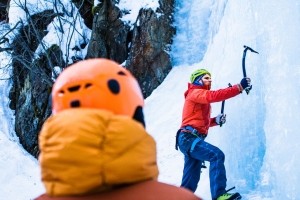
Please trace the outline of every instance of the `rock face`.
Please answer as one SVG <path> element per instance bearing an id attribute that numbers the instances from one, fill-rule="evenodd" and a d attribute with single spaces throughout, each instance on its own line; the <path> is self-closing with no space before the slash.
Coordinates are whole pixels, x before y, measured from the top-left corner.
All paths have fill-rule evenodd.
<path id="1" fill-rule="evenodd" d="M 92 34 L 90 40 L 87 53 L 86 58 L 93 58 L 98 57 L 109 58 L 119 63 L 123 62 L 127 59 L 128 51 L 129 51 L 127 47 L 128 43 L 128 38 L 130 26 L 122 22 L 120 18 L 122 14 L 119 8 L 114 5 L 113 1 L 105 0 L 94 9 L 94 14 Z"/>
<path id="2" fill-rule="evenodd" d="M 29 24 L 21 27 L 11 46 L 13 50 L 12 55 L 12 78 L 13 82 L 9 97 L 11 101 L 9 107 L 13 110 L 15 110 L 15 130 L 17 135 L 19 136 L 20 142 L 26 150 L 36 157 L 38 153 L 37 140 L 38 132 L 46 119 L 51 113 L 49 101 L 49 96 L 53 82 L 51 79 L 52 73 L 52 67 L 56 65 L 64 66 L 60 49 L 57 47 L 51 47 L 43 54 L 41 54 L 39 59 L 34 60 L 33 55 L 39 44 L 39 37 L 43 37 L 48 33 L 43 30 L 46 30 L 47 26 L 57 15 L 51 10 L 46 10 L 43 12 L 32 15 Z M 47 62 L 51 59 L 52 63 Z"/>
<path id="3" fill-rule="evenodd" d="M 78 8 L 86 26 L 92 29 L 92 34 L 90 36 L 85 59 L 89 58 L 102 57 L 111 59 L 123 64 L 137 79 L 142 89 L 143 94 L 145 98 L 149 96 L 154 89 L 164 80 L 171 68 L 171 61 L 168 52 L 172 42 L 172 38 L 175 33 L 174 27 L 172 27 L 174 0 L 159 0 L 160 7 L 156 10 L 142 8 L 133 27 L 124 22 L 120 19 L 122 15 L 126 14 L 117 7 L 117 3 L 122 0 L 102 0 L 99 5 L 93 8 L 93 0 L 72 0 L 72 3 Z M 66 67 L 61 50 L 58 46 L 54 45 L 41 54 L 36 59 L 33 55 L 37 48 L 41 39 L 47 35 L 47 27 L 55 17 L 64 13 L 55 13 L 54 10 L 46 10 L 30 17 L 31 21 L 26 25 L 21 26 L 17 35 L 9 47 L 12 49 L 12 65 L 13 69 L 12 86 L 9 97 L 10 99 L 10 108 L 15 111 L 15 130 L 20 142 L 28 152 L 37 157 L 39 153 L 37 137 L 43 123 L 51 115 L 51 106 L 50 95 L 53 82 L 54 66 Z"/>
<path id="4" fill-rule="evenodd" d="M 133 30 L 133 34 L 131 46 L 131 51 L 130 51 L 128 60 L 125 65 L 137 78 L 141 86 L 144 97 L 149 96 L 154 89 L 162 82 L 168 73 L 171 69 L 171 63 L 169 53 L 168 55 L 169 47 L 174 31 L 170 26 L 170 19 L 171 15 L 167 15 L 163 14 L 159 16 L 157 13 L 150 9 L 141 9 L 139 13 L 138 18 Z"/>
<path id="5" fill-rule="evenodd" d="M 102 57 L 113 59 L 119 63 L 123 63 L 125 60 L 125 67 L 132 72 L 135 77 L 137 78 L 142 90 L 144 97 L 148 97 L 151 93 L 164 79 L 170 70 L 171 68 L 171 64 L 170 57 L 168 53 L 175 30 L 171 25 L 173 17 L 172 17 L 174 1 L 168 0 L 159 1 L 160 5 L 159 9 L 156 12 L 151 9 L 141 9 L 134 25 L 133 30 L 131 30 L 129 25 L 120 20 L 120 16 L 124 14 L 116 6 L 113 1 L 104 0 L 96 8 L 91 39 L 89 45 L 87 58 Z"/>

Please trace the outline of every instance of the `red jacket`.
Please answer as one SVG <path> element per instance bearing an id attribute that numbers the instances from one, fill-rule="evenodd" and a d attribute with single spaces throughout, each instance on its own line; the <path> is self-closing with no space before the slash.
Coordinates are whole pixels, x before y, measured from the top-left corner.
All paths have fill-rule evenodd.
<path id="1" fill-rule="evenodd" d="M 207 134 L 209 127 L 217 125 L 214 118 L 210 118 L 211 112 L 211 107 L 210 103 L 219 102 L 233 97 L 239 94 L 241 90 L 239 85 L 235 85 L 231 87 L 224 89 L 215 90 L 215 91 L 205 89 L 203 86 L 199 86 L 188 83 L 188 89 L 185 93 L 185 101 L 183 109 L 182 118 L 182 123 L 181 127 L 189 125 L 195 128 L 198 132 L 203 134 Z"/>

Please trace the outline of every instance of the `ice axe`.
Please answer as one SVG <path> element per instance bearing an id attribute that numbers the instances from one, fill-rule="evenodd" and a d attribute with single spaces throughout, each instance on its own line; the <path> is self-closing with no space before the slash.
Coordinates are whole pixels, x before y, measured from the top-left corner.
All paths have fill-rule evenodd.
<path id="1" fill-rule="evenodd" d="M 221 114 L 224 114 L 225 100 L 222 101 L 221 110 Z M 228 86 L 231 87 L 233 86 L 229 83 Z M 222 122 L 220 122 L 220 127 L 222 127 Z"/>
<path id="2" fill-rule="evenodd" d="M 242 66 L 243 72 L 243 76 L 244 78 L 247 77 L 245 63 L 245 61 L 247 50 L 250 50 L 251 52 L 259 54 L 258 52 L 249 47 L 245 45 L 244 44 L 244 48 L 245 48 L 243 52 Z M 252 88 L 252 85 L 246 88 L 245 89 L 245 90 L 247 94 L 247 96 Z"/>

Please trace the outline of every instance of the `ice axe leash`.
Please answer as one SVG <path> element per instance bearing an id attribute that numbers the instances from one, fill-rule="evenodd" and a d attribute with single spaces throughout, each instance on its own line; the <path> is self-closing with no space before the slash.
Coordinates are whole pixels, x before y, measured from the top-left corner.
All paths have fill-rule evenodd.
<path id="1" fill-rule="evenodd" d="M 225 102 L 225 100 L 222 101 L 221 110 L 221 114 L 224 114 Z M 229 83 L 228 86 L 231 87 L 233 86 Z M 220 122 L 220 127 L 222 127 L 222 122 Z"/>
<path id="2" fill-rule="evenodd" d="M 251 52 L 259 54 L 258 52 L 249 47 L 245 45 L 244 44 L 244 48 L 245 48 L 243 52 L 242 66 L 243 72 L 243 76 L 244 78 L 247 77 L 245 64 L 245 60 L 247 52 L 247 50 L 250 50 Z M 245 90 L 247 94 L 247 96 L 252 88 L 252 85 L 246 88 L 245 89 Z"/>

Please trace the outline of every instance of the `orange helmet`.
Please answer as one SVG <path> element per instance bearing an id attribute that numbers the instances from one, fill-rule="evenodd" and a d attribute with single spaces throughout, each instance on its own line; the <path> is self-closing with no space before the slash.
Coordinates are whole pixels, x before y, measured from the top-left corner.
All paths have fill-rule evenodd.
<path id="1" fill-rule="evenodd" d="M 130 72 L 115 62 L 107 59 L 99 58 L 95 59 L 91 59 L 78 62 L 65 69 L 59 76 L 53 86 L 52 93 L 52 113 L 55 114 L 63 110 L 67 109 L 80 107 L 81 108 L 95 108 L 108 110 L 118 115 L 127 115 L 143 123 L 144 123 L 142 108 L 144 104 L 144 99 L 137 81 Z"/>

